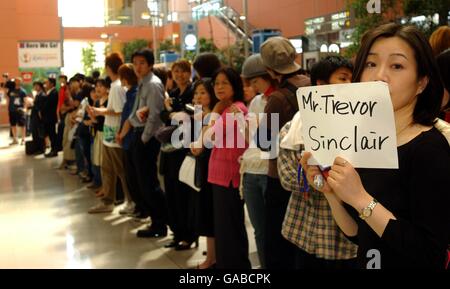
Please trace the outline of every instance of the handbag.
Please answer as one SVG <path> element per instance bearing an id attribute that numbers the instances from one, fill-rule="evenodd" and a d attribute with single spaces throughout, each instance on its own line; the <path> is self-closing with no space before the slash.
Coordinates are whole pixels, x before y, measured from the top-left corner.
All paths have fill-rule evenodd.
<path id="1" fill-rule="evenodd" d="M 166 126 L 159 128 L 155 133 L 155 137 L 161 144 L 170 143 L 172 134 L 177 128 L 177 126 Z"/>
<path id="2" fill-rule="evenodd" d="M 198 157 L 195 157 L 195 167 L 194 178 L 194 182 L 195 186 L 201 188 L 203 183 L 203 177 L 201 163 L 200 165 L 201 161 Z"/>
<path id="3" fill-rule="evenodd" d="M 196 185 L 195 177 L 196 175 L 196 158 L 191 155 L 187 154 L 183 162 L 179 171 L 179 181 L 180 181 L 186 184 L 198 192 L 201 190 L 201 187 Z"/>

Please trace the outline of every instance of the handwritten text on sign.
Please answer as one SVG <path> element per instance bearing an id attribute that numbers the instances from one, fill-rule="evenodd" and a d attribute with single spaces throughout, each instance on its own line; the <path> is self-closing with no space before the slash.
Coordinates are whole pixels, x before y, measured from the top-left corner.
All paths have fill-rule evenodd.
<path id="1" fill-rule="evenodd" d="M 324 167 L 333 165 L 335 157 L 340 156 L 348 160 L 354 167 L 365 168 L 386 168 L 393 169 L 398 168 L 397 145 L 395 123 L 392 105 L 387 84 L 380 82 L 367 82 L 361 83 L 330 85 L 300 88 L 297 92 L 297 96 L 302 123 L 302 134 L 305 145 L 305 151 L 311 151 L 316 162 Z"/>

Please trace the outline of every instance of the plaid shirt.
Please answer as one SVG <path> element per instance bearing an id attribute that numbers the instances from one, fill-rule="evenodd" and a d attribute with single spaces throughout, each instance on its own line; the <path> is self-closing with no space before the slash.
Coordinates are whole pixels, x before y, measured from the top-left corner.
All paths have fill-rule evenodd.
<path id="1" fill-rule="evenodd" d="M 330 260 L 346 260 L 356 257 L 357 250 L 357 246 L 346 238 L 335 222 L 332 215 L 331 210 L 326 199 L 322 193 L 311 189 L 310 193 L 304 193 L 300 192 L 300 187 L 303 183 L 298 184 L 298 159 L 303 148 L 297 151 L 280 148 L 277 165 L 281 183 L 285 189 L 292 192 L 282 227 L 282 235 L 288 240 L 306 252 L 320 258 Z M 289 121 L 280 132 L 280 140 L 282 140 L 289 130 L 291 124 Z"/>

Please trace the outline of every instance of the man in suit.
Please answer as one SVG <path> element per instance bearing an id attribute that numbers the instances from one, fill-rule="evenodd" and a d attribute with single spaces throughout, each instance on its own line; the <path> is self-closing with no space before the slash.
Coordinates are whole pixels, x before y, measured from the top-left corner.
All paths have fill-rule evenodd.
<path id="1" fill-rule="evenodd" d="M 45 155 L 45 157 L 56 157 L 58 153 L 56 134 L 57 113 L 58 99 L 58 93 L 55 87 L 56 85 L 56 78 L 48 78 L 45 84 L 47 91 L 47 99 L 44 106 L 42 110 L 42 120 L 44 125 L 45 131 L 45 135 L 49 137 L 51 142 L 51 152 Z"/>

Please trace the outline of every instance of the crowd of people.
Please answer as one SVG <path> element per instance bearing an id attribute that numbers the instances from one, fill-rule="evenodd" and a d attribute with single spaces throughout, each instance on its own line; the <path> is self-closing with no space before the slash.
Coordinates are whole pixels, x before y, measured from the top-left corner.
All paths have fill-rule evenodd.
<path id="1" fill-rule="evenodd" d="M 250 269 L 248 237 L 245 225 L 245 207 L 253 227 L 260 267 L 267 269 L 337 269 L 368 268 L 368 251 L 375 249 L 381 253 L 381 268 L 427 267 L 442 270 L 448 265 L 448 249 L 450 233 L 449 195 L 450 151 L 449 121 L 450 61 L 449 26 L 440 28 L 429 41 L 414 27 L 387 23 L 365 33 L 356 59 L 349 59 L 336 55 L 323 58 L 308 71 L 304 71 L 296 61 L 296 50 L 287 38 L 271 37 L 261 45 L 261 52 L 246 59 L 241 72 L 223 65 L 214 53 L 200 53 L 193 62 L 178 60 L 167 70 L 155 67 L 154 53 L 146 47 L 132 54 L 132 63 L 124 63 L 120 55 L 114 52 L 105 58 L 106 77 L 77 75 L 69 79 L 61 75 L 59 95 L 55 79 L 34 83 L 35 96 L 31 111 L 32 133 L 37 153 L 44 153 L 47 144 L 52 144 L 47 157 L 55 157 L 62 150 L 63 160 L 59 169 L 68 169 L 95 191 L 99 202 L 87 211 L 91 214 L 110 213 L 118 203 L 124 202 L 118 213 L 149 221 L 148 228 L 137 231 L 137 238 L 157 238 L 167 236 L 168 228 L 173 232 L 173 240 L 164 246 L 179 251 L 197 247 L 199 236 L 207 238 L 206 258 L 198 269 Z M 304 152 L 304 146 L 299 137 L 301 124 L 296 94 L 298 87 L 382 80 L 388 84 L 394 109 L 398 146 L 399 170 L 355 169 L 349 161 L 337 156 L 328 178 L 321 183 L 314 181 L 321 172 L 318 167 L 307 165 L 310 152 Z M 18 78 L 9 92 L 11 125 L 16 145 L 17 126 L 23 127 L 24 94 Z M 182 168 L 189 159 L 195 162 L 195 185 L 180 181 L 180 175 L 187 172 Z M 190 138 L 188 145 L 176 146 L 173 137 L 180 128 L 184 130 L 183 141 Z M 270 148 L 261 144 L 250 146 L 260 133 L 269 136 Z M 186 130 L 186 119 L 199 119 L 203 126 Z M 271 127 L 274 116 L 278 118 L 278 130 Z M 192 107 L 202 108 L 199 116 Z"/>

